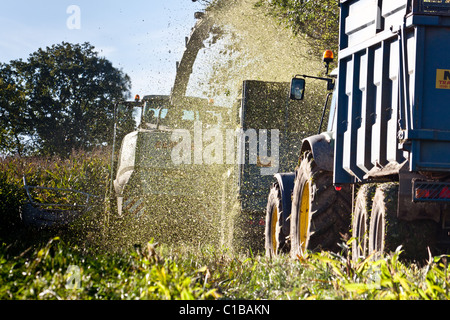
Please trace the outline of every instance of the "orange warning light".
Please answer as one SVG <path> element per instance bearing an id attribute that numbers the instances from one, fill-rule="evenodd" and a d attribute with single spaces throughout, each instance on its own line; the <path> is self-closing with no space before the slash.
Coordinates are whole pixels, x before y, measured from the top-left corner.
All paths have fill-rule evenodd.
<path id="1" fill-rule="evenodd" d="M 323 60 L 325 63 L 329 63 L 333 61 L 334 57 L 334 55 L 332 51 L 330 50 L 326 50 L 323 54 Z"/>

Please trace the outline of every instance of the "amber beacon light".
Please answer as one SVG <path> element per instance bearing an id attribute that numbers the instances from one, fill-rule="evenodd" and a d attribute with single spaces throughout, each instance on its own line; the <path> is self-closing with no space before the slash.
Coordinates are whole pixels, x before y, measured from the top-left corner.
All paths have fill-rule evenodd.
<path id="1" fill-rule="evenodd" d="M 323 60 L 325 63 L 329 63 L 333 61 L 334 59 L 334 55 L 332 51 L 330 50 L 326 50 L 323 54 Z"/>

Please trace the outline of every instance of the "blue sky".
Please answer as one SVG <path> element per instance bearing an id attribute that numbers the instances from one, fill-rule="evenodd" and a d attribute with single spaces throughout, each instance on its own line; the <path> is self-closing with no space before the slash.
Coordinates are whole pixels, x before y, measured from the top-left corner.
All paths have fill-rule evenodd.
<path id="1" fill-rule="evenodd" d="M 176 61 L 180 60 L 184 49 L 185 41 L 195 23 L 194 12 L 202 9 L 201 5 L 190 0 L 151 0 L 143 1 L 91 0 L 87 1 L 43 0 L 38 1 L 22 0 L 9 1 L 3 0 L 0 6 L 0 62 L 7 63 L 12 60 L 20 58 L 26 60 L 30 53 L 42 48 L 65 41 L 75 43 L 90 42 L 100 54 L 110 60 L 116 68 L 121 69 L 132 78 L 132 95 L 161 94 L 169 94 L 175 78 Z M 79 16 L 68 9 L 72 5 L 79 7 Z M 68 23 L 76 28 L 68 28 Z M 73 22 L 79 22 L 79 27 Z"/>

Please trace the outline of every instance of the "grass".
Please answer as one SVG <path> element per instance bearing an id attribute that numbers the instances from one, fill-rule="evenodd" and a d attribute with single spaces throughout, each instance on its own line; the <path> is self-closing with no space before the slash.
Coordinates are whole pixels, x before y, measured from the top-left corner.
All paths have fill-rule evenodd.
<path id="1" fill-rule="evenodd" d="M 77 247 L 71 247 L 63 244 L 58 237 L 50 240 L 47 244 L 31 253 L 26 253 L 14 257 L 8 256 L 6 248 L 2 248 L 0 256 L 1 265 L 0 270 L 0 299 L 81 299 L 88 300 L 92 299 L 111 300 L 136 299 L 206 299 L 215 297 L 215 290 L 210 290 L 201 280 L 204 270 L 195 270 L 189 273 L 173 260 L 156 261 L 155 256 L 148 255 L 148 251 L 143 253 L 135 251 L 128 254 L 99 254 L 93 255 L 81 253 Z"/>
<path id="2" fill-rule="evenodd" d="M 272 260 L 260 255 L 252 256 L 232 254 L 226 250 L 197 246 L 172 247 L 164 246 L 156 247 L 150 242 L 146 247 L 120 253 L 92 253 L 64 242 L 59 238 L 53 238 L 46 245 L 17 255 L 9 255 L 7 246 L 3 245 L 0 249 L 0 299 L 20 299 L 133 300 L 137 299 L 166 300 L 214 300 L 218 299 L 249 300 L 294 300 L 299 299 L 330 300 L 441 300 L 450 298 L 447 257 L 435 257 L 422 267 L 400 262 L 401 250 L 385 258 L 377 261 L 364 260 L 358 263 L 351 262 L 343 256 L 326 253 L 312 254 L 301 260 L 293 260 L 286 255 Z"/>
<path id="3" fill-rule="evenodd" d="M 238 252 L 206 243 L 155 244 L 151 241 L 137 247 L 131 239 L 121 243 L 120 233 L 126 233 L 122 227 L 111 232 L 112 223 L 107 224 L 103 218 L 108 206 L 105 202 L 89 220 L 56 234 L 31 231 L 21 226 L 18 217 L 18 209 L 24 198 L 21 182 L 21 176 L 25 173 L 33 184 L 81 189 L 99 195 L 108 189 L 109 157 L 101 154 L 89 154 L 79 153 L 70 160 L 33 158 L 29 159 L 10 159 L 1 161 L 0 186 L 0 213 L 2 222 L 0 230 L 0 300 L 58 300 L 216 300 L 220 299 L 245 300 L 331 300 L 447 300 L 450 296 L 450 280 L 447 256 L 430 257 L 423 265 L 403 261 L 401 248 L 380 260 L 374 261 L 370 259 L 354 262 L 349 259 L 349 249 L 346 243 L 342 244 L 342 254 L 335 254 L 327 252 L 310 254 L 300 259 L 294 259 L 284 255 L 270 260 L 260 252 L 242 251 Z"/>

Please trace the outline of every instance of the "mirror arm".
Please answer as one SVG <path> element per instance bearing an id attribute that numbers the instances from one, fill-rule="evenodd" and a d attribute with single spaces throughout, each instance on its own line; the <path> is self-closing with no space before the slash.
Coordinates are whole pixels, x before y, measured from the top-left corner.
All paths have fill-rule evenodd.
<path id="1" fill-rule="evenodd" d="M 300 75 L 298 74 L 293 77 L 295 78 L 297 77 L 310 78 L 325 81 L 327 81 L 327 90 L 333 90 L 334 88 L 334 84 L 333 79 L 330 78 L 318 77 L 306 75 Z"/>

